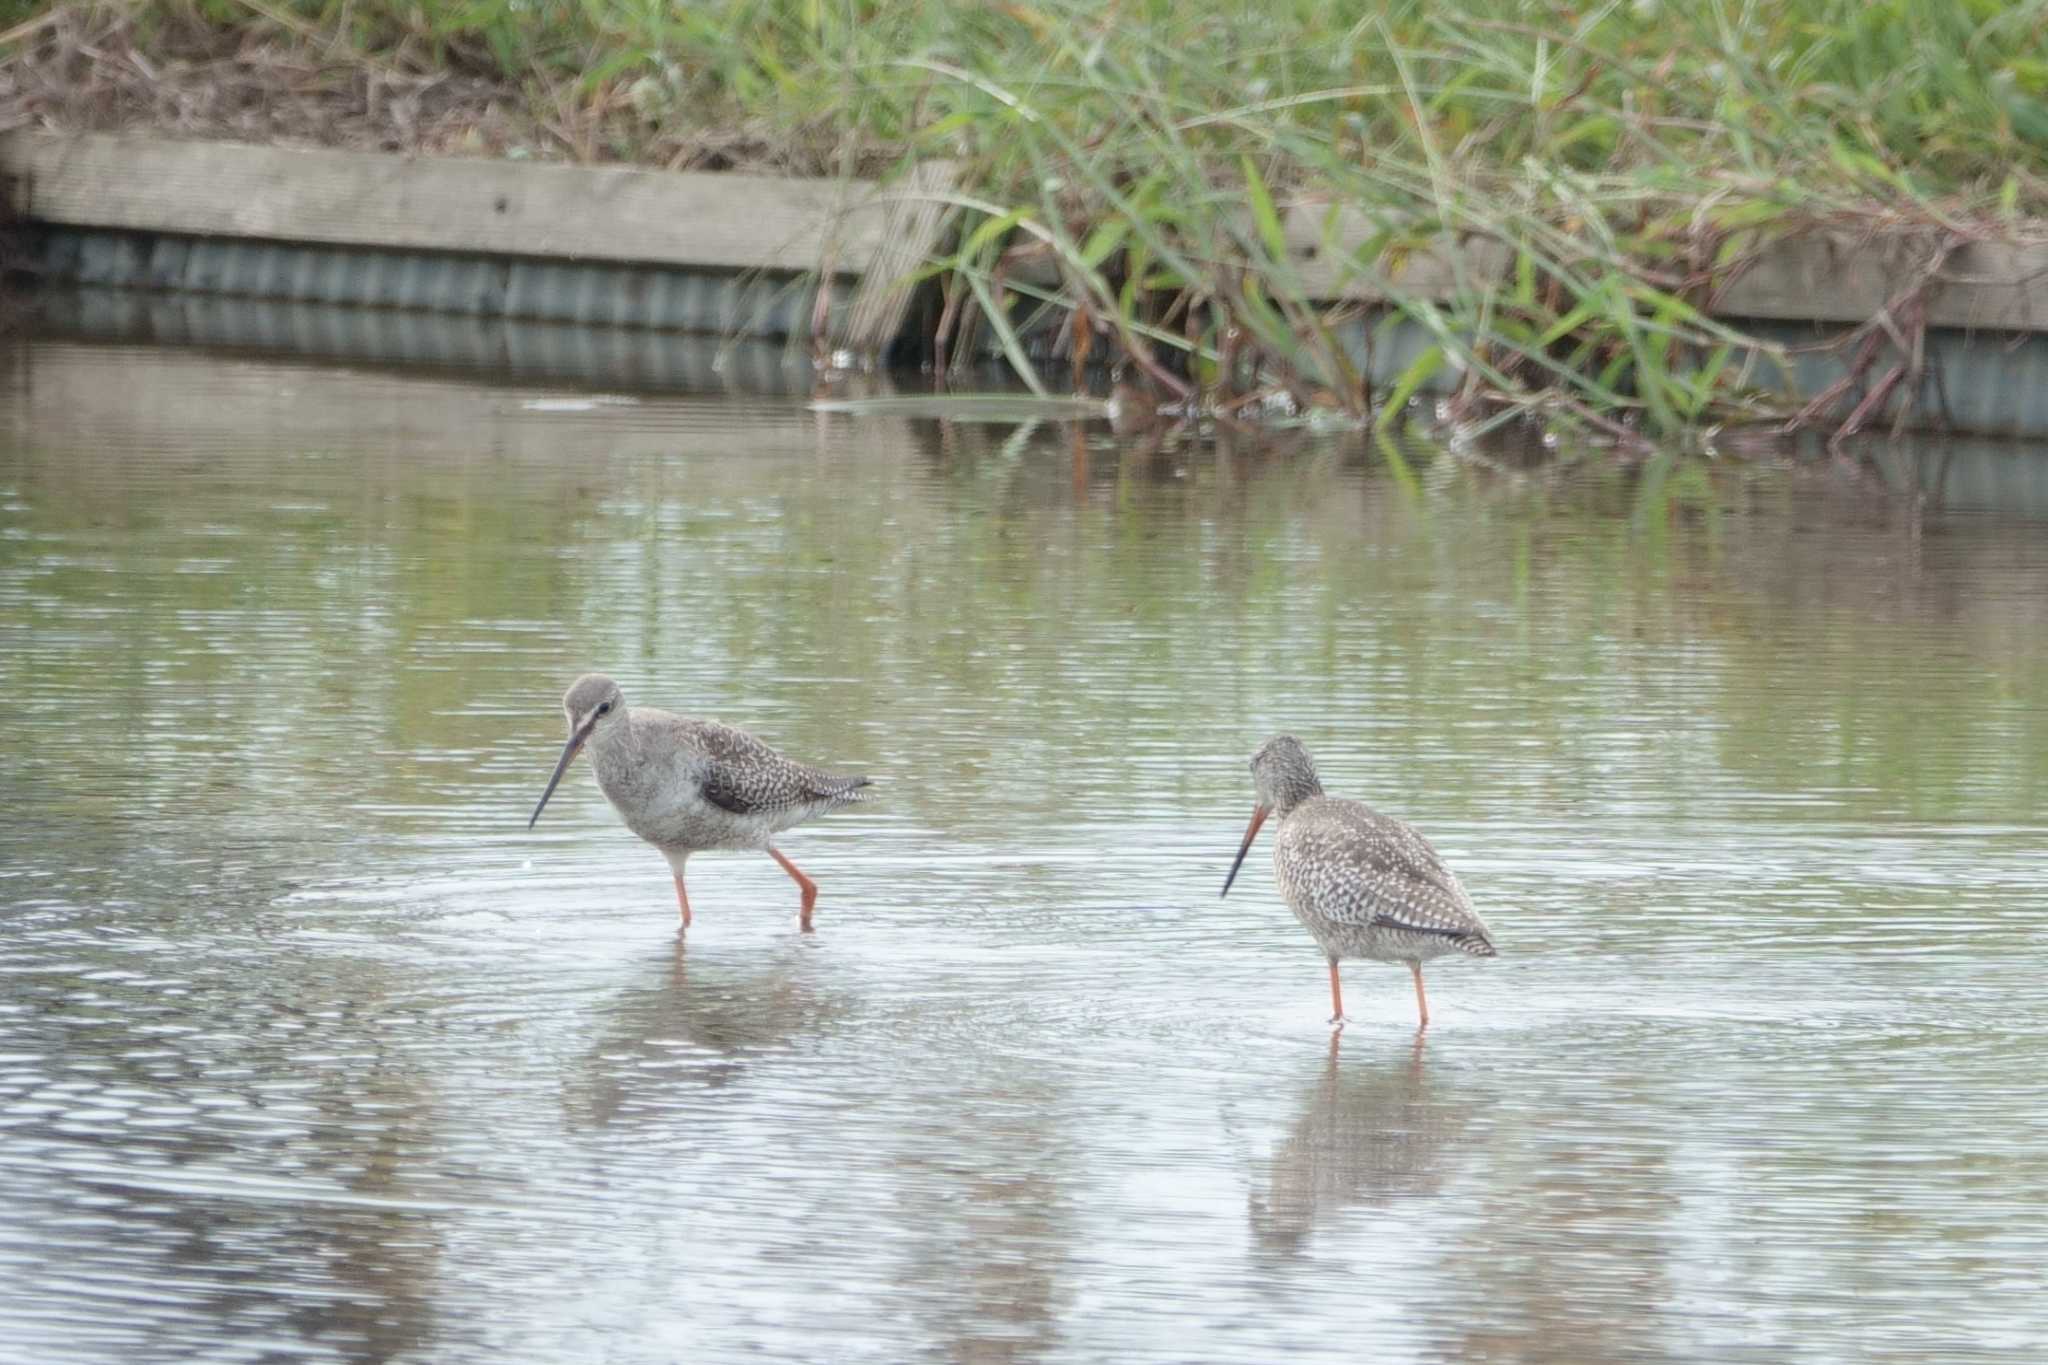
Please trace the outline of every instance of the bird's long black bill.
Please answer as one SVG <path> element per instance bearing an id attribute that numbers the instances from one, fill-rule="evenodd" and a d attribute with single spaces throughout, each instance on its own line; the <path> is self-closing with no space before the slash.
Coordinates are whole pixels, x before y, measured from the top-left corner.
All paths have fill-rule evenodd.
<path id="1" fill-rule="evenodd" d="M 590 733 L 590 727 L 586 726 L 573 732 L 567 741 L 544 792 L 529 820 L 529 829 L 533 828 L 541 813 L 579 749 Z"/>
<path id="2" fill-rule="evenodd" d="M 1255 809 L 1242 842 L 1220 895 L 1226 896 L 1253 843 L 1257 833 L 1268 813 L 1268 809 L 1262 805 Z"/>

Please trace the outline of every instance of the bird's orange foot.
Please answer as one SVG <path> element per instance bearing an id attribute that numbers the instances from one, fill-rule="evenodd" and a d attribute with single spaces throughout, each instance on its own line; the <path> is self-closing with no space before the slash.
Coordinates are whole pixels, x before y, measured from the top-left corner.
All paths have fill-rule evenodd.
<path id="1" fill-rule="evenodd" d="M 812 932 L 812 914 L 818 892 L 817 884 L 806 875 L 778 850 L 771 847 L 767 850 L 773 858 L 799 885 L 801 896 L 799 923 L 802 932 Z"/>

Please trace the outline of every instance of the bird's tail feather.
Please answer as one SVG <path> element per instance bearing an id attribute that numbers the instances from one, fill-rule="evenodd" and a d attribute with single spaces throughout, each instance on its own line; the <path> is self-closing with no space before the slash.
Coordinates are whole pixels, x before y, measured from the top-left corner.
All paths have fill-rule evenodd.
<path id="1" fill-rule="evenodd" d="M 830 799 L 840 802 L 858 802 L 868 799 L 864 789 L 872 785 L 871 779 L 865 776 L 833 779 L 826 789 L 824 794 Z"/>

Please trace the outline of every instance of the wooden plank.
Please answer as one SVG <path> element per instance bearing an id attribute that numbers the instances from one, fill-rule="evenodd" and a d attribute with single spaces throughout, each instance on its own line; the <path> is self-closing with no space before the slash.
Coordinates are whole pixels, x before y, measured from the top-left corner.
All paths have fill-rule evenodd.
<path id="1" fill-rule="evenodd" d="M 1440 248 L 1409 251 L 1379 259 L 1367 270 L 1352 259 L 1361 246 L 1386 229 L 1379 218 L 1353 206 L 1310 201 L 1291 204 L 1283 213 L 1283 232 L 1291 263 L 1312 298 L 1384 303 L 1392 293 L 1439 300 L 1452 296 L 1461 278 L 1474 286 L 1505 279 L 1513 257 L 1506 247 L 1487 238 L 1467 237 L 1454 252 Z"/>
<path id="2" fill-rule="evenodd" d="M 866 273 L 899 230 L 883 188 L 871 183 L 438 157 L 413 158 L 341 151 L 171 140 L 136 134 L 54 134 L 19 130 L 0 135 L 0 170 L 18 177 L 20 207 L 32 218 L 56 224 L 307 242 L 728 268 Z"/>
<path id="3" fill-rule="evenodd" d="M 1838 232 L 1812 234 L 1776 243 L 1715 299 L 1713 311 L 1720 316 L 1794 321 L 1811 320 L 1860 323 L 1875 317 L 1892 297 L 1924 274 L 1934 252 L 1929 229 L 1915 229 L 1856 236 Z M 1924 295 L 1928 326 L 2048 331 L 2048 247 L 1997 242 L 1968 243 L 1952 253 Z"/>
<path id="4" fill-rule="evenodd" d="M 1864 234 L 1816 233 L 1774 242 L 1721 292 L 1708 310 L 1718 317 L 1861 324 L 1873 318 L 1895 294 L 1920 275 L 1931 258 L 1930 230 L 1916 227 Z M 1346 205 L 1332 215 L 1327 204 L 1299 203 L 1289 208 L 1284 221 L 1290 257 L 1310 297 L 1382 302 L 1396 289 L 1405 295 L 1441 299 L 1453 292 L 1459 267 L 1472 282 L 1505 281 L 1513 263 L 1512 253 L 1498 241 L 1468 238 L 1456 265 L 1441 252 L 1420 251 L 1364 271 L 1345 256 L 1382 229 L 1364 213 Z M 1982 242 L 1957 249 L 1926 293 L 1927 323 L 1932 326 L 2048 331 L 2048 245 Z"/>

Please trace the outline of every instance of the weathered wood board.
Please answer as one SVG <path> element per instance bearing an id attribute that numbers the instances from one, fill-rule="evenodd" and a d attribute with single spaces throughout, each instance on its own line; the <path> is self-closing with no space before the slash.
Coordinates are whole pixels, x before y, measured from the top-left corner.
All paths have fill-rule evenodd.
<path id="1" fill-rule="evenodd" d="M 1859 323 L 1876 317 L 1889 301 L 1922 277 L 1933 258 L 1933 243 L 1925 229 L 1856 237 L 1846 233 L 1813 234 L 1773 244 L 1714 301 L 1714 312 L 1724 316 L 1793 321 L 1812 320 Z M 2048 332 L 2048 247 L 1977 241 L 1954 249 L 1927 287 L 1924 297 L 1926 324 L 1938 327 Z"/>
<path id="2" fill-rule="evenodd" d="M 211 142 L 186 142 L 133 134 L 56 134 L 16 131 L 0 137 L 0 167 L 17 178 L 18 207 L 30 218 L 50 223 L 192 234 L 527 256 L 803 271 L 825 268 L 863 275 L 887 249 L 901 248 L 896 197 L 874 183 L 439 157 L 419 157 Z"/>
<path id="3" fill-rule="evenodd" d="M 1720 317 L 1858 324 L 1874 318 L 1890 300 L 1923 275 L 1935 242 L 1928 228 L 1911 228 L 1857 235 L 1839 231 L 1791 237 L 1765 247 L 1711 302 L 1709 311 Z M 1412 296 L 1445 297 L 1463 272 L 1468 280 L 1507 280 L 1513 254 L 1498 242 L 1474 238 L 1463 244 L 1455 262 L 1444 252 L 1417 251 L 1376 271 L 1361 271 L 1343 256 L 1348 244 L 1368 242 L 1380 229 L 1355 209 L 1305 204 L 1292 207 L 1283 220 L 1288 248 L 1305 289 L 1311 297 L 1383 302 L 1394 288 Z M 1931 326 L 2048 331 L 2048 246 L 1984 242 L 1963 245 L 1952 253 L 1925 293 L 1926 321 Z"/>

